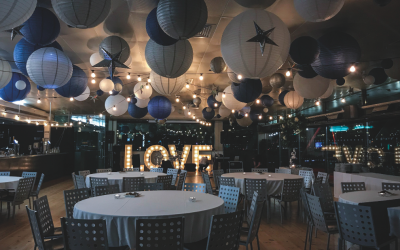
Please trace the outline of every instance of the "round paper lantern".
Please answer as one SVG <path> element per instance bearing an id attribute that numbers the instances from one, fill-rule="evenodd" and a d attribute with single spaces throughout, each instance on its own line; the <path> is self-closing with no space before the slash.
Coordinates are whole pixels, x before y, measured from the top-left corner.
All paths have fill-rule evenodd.
<path id="1" fill-rule="evenodd" d="M 249 8 L 256 8 L 265 9 L 272 5 L 276 0 L 235 0 L 238 4 L 244 7 Z"/>
<path id="2" fill-rule="evenodd" d="M 19 90 L 22 90 L 26 88 L 26 83 L 24 81 L 20 80 L 19 80 L 15 83 L 15 87 Z"/>
<path id="3" fill-rule="evenodd" d="M 171 106 L 171 113 L 175 111 L 175 107 L 173 106 Z"/>
<path id="4" fill-rule="evenodd" d="M 243 78 L 239 79 L 238 75 L 235 73 L 229 68 L 227 70 L 228 72 L 227 73 L 230 80 L 235 83 L 242 83 L 240 82 L 244 79 Z"/>
<path id="5" fill-rule="evenodd" d="M 268 113 L 269 109 L 268 111 L 268 108 L 264 108 L 263 111 L 264 113 Z"/>
<path id="6" fill-rule="evenodd" d="M 208 16 L 208 12 L 207 7 L 204 0 L 160 0 L 157 9 L 157 19 L 160 26 L 164 32 L 173 38 L 182 40 L 190 38 L 194 36 L 204 28 L 206 24 Z"/>
<path id="7" fill-rule="evenodd" d="M 101 90 L 97 90 L 96 93 L 97 96 L 101 96 L 105 93 Z"/>
<path id="8" fill-rule="evenodd" d="M 294 0 L 294 6 L 299 15 L 307 21 L 312 22 L 320 22 L 328 20 L 335 16 L 339 12 L 343 6 L 345 0 L 326 0 L 322 1 L 318 0 Z"/>
<path id="9" fill-rule="evenodd" d="M 99 88 L 104 92 L 108 92 L 113 90 L 114 88 L 114 84 L 112 80 L 108 79 L 103 79 L 99 84 Z"/>
<path id="10" fill-rule="evenodd" d="M 201 98 L 197 97 L 193 99 L 193 104 L 198 107 L 200 106 L 198 105 L 200 105 L 202 101 Z"/>
<path id="11" fill-rule="evenodd" d="M 354 63 L 358 61 L 361 55 L 361 50 L 357 41 L 351 36 L 343 32 L 337 32 L 331 32 L 324 35 L 318 39 L 320 49 L 320 53 L 318 58 L 312 63 L 312 67 L 317 74 L 323 77 L 331 79 L 336 79 L 347 76 L 350 72 L 349 69 L 352 65 Z"/>
<path id="12" fill-rule="evenodd" d="M 222 97 L 223 93 L 222 92 L 218 92 L 216 96 L 215 95 L 215 100 L 218 102 L 222 102 Z"/>
<path id="13" fill-rule="evenodd" d="M 226 64 L 222 57 L 216 57 L 212 59 L 210 63 L 210 69 L 215 73 L 221 73 L 227 69 L 227 68 Z"/>
<path id="14" fill-rule="evenodd" d="M 25 22 L 20 30 L 24 37 L 27 41 L 33 44 L 37 44 L 41 46 L 45 46 L 50 44 L 54 42 L 58 36 L 60 32 L 60 24 L 57 17 L 49 10 L 45 8 L 40 7 L 36 7 L 35 11 L 33 13 L 29 19 Z"/>
<path id="15" fill-rule="evenodd" d="M 207 104 L 210 108 L 215 109 L 219 108 L 221 106 L 222 102 L 218 102 L 213 95 L 210 95 L 207 100 Z"/>
<path id="16" fill-rule="evenodd" d="M 44 91 L 46 89 L 42 87 L 38 85 L 37 85 L 37 89 L 40 91 Z"/>
<path id="17" fill-rule="evenodd" d="M 82 94 L 76 97 L 74 97 L 75 100 L 80 101 L 85 101 L 90 95 L 90 91 L 89 87 L 86 87 L 86 88 Z"/>
<path id="18" fill-rule="evenodd" d="M 157 8 L 154 8 L 149 14 L 147 17 L 146 22 L 146 29 L 147 33 L 151 39 L 160 45 L 167 46 L 175 44 L 178 40 L 171 37 L 166 34 L 161 28 L 158 22 L 157 17 Z"/>
<path id="19" fill-rule="evenodd" d="M 0 31 L 6 31 L 21 25 L 32 15 L 35 10 L 37 4 L 37 0 L 15 0 L 11 1 L 1 1 L 0 16 L 1 17 L 0 24 Z"/>
<path id="20" fill-rule="evenodd" d="M 394 63 L 392 59 L 385 59 L 381 62 L 382 68 L 387 69 L 389 69 L 393 67 Z"/>
<path id="21" fill-rule="evenodd" d="M 318 75 L 311 66 L 312 65 L 296 65 L 299 67 L 298 74 L 304 78 L 313 78 L 317 76 Z"/>
<path id="22" fill-rule="evenodd" d="M 375 79 L 374 84 L 377 85 L 381 84 L 387 81 L 388 77 L 386 74 L 384 69 L 382 68 L 375 68 L 369 71 L 369 75 L 373 76 Z"/>
<path id="23" fill-rule="evenodd" d="M 128 111 L 129 115 L 130 115 L 134 118 L 135 118 L 139 119 L 144 117 L 148 112 L 148 111 L 147 107 L 141 108 L 137 107 L 134 103 L 130 102 L 128 106 Z"/>
<path id="24" fill-rule="evenodd" d="M 145 57 L 148 64 L 151 69 L 156 73 L 161 76 L 172 78 L 176 78 L 184 74 L 190 67 L 192 63 L 193 59 L 193 50 L 191 45 L 189 41 L 185 40 L 181 40 L 174 44 L 169 46 L 163 46 L 158 44 L 150 39 L 147 43 L 145 50 Z"/>
<path id="25" fill-rule="evenodd" d="M 118 83 L 114 83 L 114 88 L 113 88 L 111 96 L 112 95 L 117 95 L 122 91 L 123 87 L 123 85 L 121 83 L 117 82 Z"/>
<path id="26" fill-rule="evenodd" d="M 231 110 L 230 110 L 223 105 L 221 105 L 221 107 L 219 109 L 219 115 L 223 118 L 227 117 L 231 114 Z"/>
<path id="27" fill-rule="evenodd" d="M 236 119 L 241 119 L 245 116 L 242 114 L 242 111 L 235 111 L 234 116 Z"/>
<path id="28" fill-rule="evenodd" d="M 111 81 L 115 84 L 118 84 L 122 86 L 123 86 L 123 82 L 122 81 L 119 77 L 113 76 L 113 78 L 111 79 L 110 75 L 109 77 L 105 78 L 107 79 L 113 80 Z M 119 90 L 117 91 L 120 91 L 122 90 L 122 88 Z M 117 90 L 115 87 L 113 88 L 116 90 Z"/>
<path id="29" fill-rule="evenodd" d="M 151 116 L 157 119 L 164 119 L 168 117 L 171 113 L 171 102 L 166 97 L 162 96 L 157 96 L 153 98 L 152 98 L 149 103 L 148 106 L 148 111 Z"/>
<path id="30" fill-rule="evenodd" d="M 341 86 L 345 84 L 345 79 L 344 78 L 340 78 L 336 80 L 336 84 L 339 86 Z"/>
<path id="31" fill-rule="evenodd" d="M 304 78 L 297 74 L 294 78 L 293 82 L 294 90 L 301 96 L 308 99 L 312 99 L 317 98 L 321 96 L 326 92 L 329 87 L 330 82 L 329 79 L 324 78 L 320 76 L 316 76 L 316 77 L 310 79 Z"/>
<path id="32" fill-rule="evenodd" d="M 117 95 L 113 96 L 109 96 L 106 100 L 105 103 L 105 108 L 108 113 L 114 116 L 119 116 L 124 114 L 128 109 L 128 102 L 127 102 L 125 97 L 121 95 Z"/>
<path id="33" fill-rule="evenodd" d="M 61 51 L 57 49 L 51 47 L 47 47 L 34 51 L 28 59 L 26 68 L 29 76 L 33 82 L 34 82 L 38 85 L 48 89 L 53 89 L 58 88 L 66 84 L 71 78 L 73 71 L 73 67 L 71 62 L 69 58 Z"/>
<path id="34" fill-rule="evenodd" d="M 301 96 L 295 91 L 291 91 L 287 93 L 284 98 L 284 102 L 286 107 L 292 109 L 296 109 L 300 108 L 303 104 L 304 102 L 304 98 Z"/>
<path id="35" fill-rule="evenodd" d="M 250 126 L 253 122 L 250 118 L 251 117 L 245 117 L 242 119 L 236 120 L 239 126 L 240 125 L 242 127 L 246 127 Z"/>
<path id="36" fill-rule="evenodd" d="M 335 87 L 334 83 L 332 83 L 334 84 L 330 83 L 328 88 L 325 93 L 321 96 L 320 97 L 321 99 L 325 99 L 331 96 Z"/>
<path id="37" fill-rule="evenodd" d="M 265 77 L 260 79 L 262 83 L 262 93 L 267 94 L 271 92 L 273 88 L 270 83 L 270 79 L 269 77 Z"/>
<path id="38" fill-rule="evenodd" d="M 31 87 L 29 80 L 23 75 L 19 73 L 12 73 L 12 75 L 11 79 L 7 85 L 1 89 L 0 90 L 0 97 L 4 100 L 10 102 L 20 101 L 26 98 L 26 96 L 30 93 Z M 23 81 L 26 85 L 26 87 L 22 90 L 20 90 L 16 88 L 16 83 L 19 81 Z"/>
<path id="39" fill-rule="evenodd" d="M 71 97 L 76 97 L 80 95 L 84 92 L 87 87 L 88 79 L 85 72 L 82 69 L 75 65 L 73 65 L 73 73 L 71 78 L 66 84 L 61 87 L 55 89 L 56 92 L 61 96 L 70 98 Z"/>
<path id="40" fill-rule="evenodd" d="M 250 9 L 240 14 L 234 18 L 232 20 L 225 29 L 222 36 L 221 45 L 221 49 L 222 55 L 226 63 L 232 71 L 243 76 L 243 78 L 260 78 L 270 76 L 280 68 L 286 60 L 289 52 L 290 42 L 290 35 L 286 25 L 275 14 L 259 9 Z M 264 53 L 261 52 L 260 42 L 248 42 L 248 40 L 254 38 L 257 34 L 255 24 L 264 31 L 272 30 L 268 38 L 272 40 L 276 45 L 266 43 L 264 49 Z"/>
<path id="41" fill-rule="evenodd" d="M 208 108 L 204 108 L 202 111 L 203 118 L 207 120 L 212 120 L 210 119 L 214 118 L 215 114 L 215 112 L 212 108 L 211 111 L 209 111 L 205 110 Z"/>
<path id="42" fill-rule="evenodd" d="M 274 101 L 274 99 L 268 95 L 264 95 L 260 98 L 261 104 L 265 107 L 271 107 L 273 105 Z"/>
<path id="43" fill-rule="evenodd" d="M 307 36 L 303 36 L 294 40 L 291 44 L 289 54 L 293 61 L 298 64 L 310 64 L 312 63 L 318 58 L 320 51 L 319 45 L 317 40 L 311 37 Z"/>
<path id="44" fill-rule="evenodd" d="M 131 56 L 129 56 L 127 60 L 124 64 L 129 67 L 132 63 L 132 59 L 133 60 Z"/>
<path id="45" fill-rule="evenodd" d="M 164 77 L 159 75 L 153 71 L 150 72 L 151 85 L 154 89 L 157 92 L 162 95 L 170 96 L 174 96 L 175 95 L 181 91 L 185 85 L 186 81 L 186 75 L 184 74 L 176 78 L 170 78 Z"/>
<path id="46" fill-rule="evenodd" d="M 225 97 L 222 98 L 222 101 L 226 108 L 233 110 L 239 110 L 246 106 L 246 103 L 238 101 L 234 96 L 232 90 L 231 85 L 224 89 Z"/>
<path id="47" fill-rule="evenodd" d="M 81 0 L 77 1 L 73 0 L 52 0 L 52 6 L 58 17 L 64 22 L 68 25 L 73 27 L 82 29 L 91 28 L 95 27 L 104 21 L 108 15 L 111 8 L 111 0 Z"/>
<path id="48" fill-rule="evenodd" d="M 248 106 L 247 105 L 246 107 L 242 108 L 241 112 L 242 111 L 245 113 L 249 113 L 251 110 L 252 109 Z"/>
<path id="49" fill-rule="evenodd" d="M 393 66 L 391 68 L 385 69 L 385 73 L 390 77 L 394 79 L 400 80 L 400 58 L 394 58 L 396 59 L 392 59 L 393 62 Z"/>
<path id="50" fill-rule="evenodd" d="M 135 96 L 139 99 L 149 99 L 153 92 L 152 90 L 152 87 L 148 85 L 146 89 L 146 84 L 142 82 L 138 82 L 134 87 L 133 91 Z"/>
<path id="51" fill-rule="evenodd" d="M 374 84 L 375 82 L 375 77 L 371 75 L 367 75 L 369 76 L 365 76 L 363 79 L 364 83 L 368 86 Z"/>
<path id="52" fill-rule="evenodd" d="M 251 110 L 249 114 L 250 119 L 254 122 L 257 122 L 261 120 L 259 116 L 262 115 L 262 111 L 260 110 Z"/>
<path id="53" fill-rule="evenodd" d="M 260 80 L 258 79 L 250 79 L 246 79 L 245 78 L 241 84 L 232 83 L 231 86 L 232 91 L 235 98 L 237 100 L 241 102 L 248 103 L 253 101 L 259 97 L 261 93 L 262 89 L 262 84 Z"/>
<path id="54" fill-rule="evenodd" d="M 99 53 L 103 58 L 107 55 L 101 50 L 104 49 L 109 52 L 109 53 L 114 54 L 121 52 L 120 59 L 118 60 L 122 63 L 125 63 L 129 57 L 130 55 L 130 48 L 127 42 L 122 38 L 118 36 L 109 36 L 102 41 L 99 46 Z"/>
<path id="55" fill-rule="evenodd" d="M 7 85 L 10 81 L 12 76 L 12 69 L 10 64 L 6 60 L 1 57 L 0 58 L 0 89 Z"/>
<path id="56" fill-rule="evenodd" d="M 131 6 L 131 12 L 139 13 L 143 13 L 148 14 L 152 9 L 156 8 L 159 1 L 160 0 L 132 0 L 131 3 L 130 8 Z"/>
<path id="57" fill-rule="evenodd" d="M 276 73 L 271 76 L 269 81 L 271 86 L 274 88 L 280 88 L 284 86 L 285 84 L 285 80 L 286 82 L 285 76 L 279 73 Z"/>
<path id="58" fill-rule="evenodd" d="M 90 57 L 90 64 L 93 66 L 97 64 L 103 60 L 103 59 L 99 52 L 95 52 L 97 53 L 93 53 Z"/>
<path id="59" fill-rule="evenodd" d="M 281 105 L 285 106 L 284 99 L 285 95 L 290 91 L 285 90 L 281 92 L 278 97 L 278 100 Z"/>
<path id="60" fill-rule="evenodd" d="M 139 106 L 137 107 L 142 108 L 147 107 L 150 100 L 149 98 L 147 99 L 139 99 L 135 98 L 137 102 L 136 101 L 136 106 Z"/>

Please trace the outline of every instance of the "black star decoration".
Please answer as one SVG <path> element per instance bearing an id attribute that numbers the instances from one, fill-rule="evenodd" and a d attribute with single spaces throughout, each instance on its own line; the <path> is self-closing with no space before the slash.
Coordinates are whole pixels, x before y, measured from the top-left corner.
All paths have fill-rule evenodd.
<path id="1" fill-rule="evenodd" d="M 121 56 L 122 50 L 119 52 L 115 54 L 112 54 L 103 48 L 101 48 L 104 54 L 104 60 L 103 60 L 92 67 L 108 67 L 109 74 L 111 79 L 113 78 L 113 75 L 115 71 L 115 68 L 119 67 L 120 68 L 125 68 L 130 69 L 130 68 L 119 61 Z"/>
<path id="2" fill-rule="evenodd" d="M 23 35 L 20 30 L 22 29 L 24 25 L 23 24 L 21 25 L 16 27 L 8 31 L 12 32 L 11 33 L 11 40 L 13 40 L 16 36 L 18 34 L 22 36 L 23 36 Z"/>
<path id="3" fill-rule="evenodd" d="M 247 41 L 248 42 L 259 42 L 262 55 L 264 54 L 265 43 L 266 44 L 270 44 L 276 46 L 278 46 L 274 41 L 269 38 L 269 37 L 273 31 L 274 31 L 275 27 L 270 29 L 266 31 L 263 30 L 254 22 L 255 27 L 257 35 Z"/>

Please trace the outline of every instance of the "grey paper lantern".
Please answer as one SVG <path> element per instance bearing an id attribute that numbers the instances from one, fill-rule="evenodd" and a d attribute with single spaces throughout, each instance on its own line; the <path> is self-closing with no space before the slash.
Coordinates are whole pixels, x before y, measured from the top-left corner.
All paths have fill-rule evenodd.
<path id="1" fill-rule="evenodd" d="M 238 4 L 244 7 L 249 8 L 256 8 L 265 9 L 272 5 L 276 0 L 235 0 Z"/>
<path id="2" fill-rule="evenodd" d="M 180 92 L 185 85 L 186 81 L 186 76 L 184 73 L 183 75 L 176 78 L 167 78 L 159 75 L 153 71 L 152 70 L 150 74 L 151 84 L 152 86 L 155 91 L 160 94 L 168 96 L 172 96 Z"/>
<path id="3" fill-rule="evenodd" d="M 118 53 L 122 51 L 119 62 L 120 61 L 121 63 L 125 63 L 128 59 L 130 55 L 130 48 L 127 42 L 122 38 L 118 36 L 110 36 L 106 38 L 100 43 L 99 49 L 99 53 L 103 58 L 104 56 L 104 52 L 103 54 L 102 48 L 106 50 L 112 54 L 114 54 Z"/>
<path id="4" fill-rule="evenodd" d="M 193 104 L 198 107 L 200 106 L 198 105 L 200 105 L 202 101 L 201 98 L 197 97 L 193 99 Z"/>
<path id="5" fill-rule="evenodd" d="M 205 27 L 207 21 L 208 15 L 207 7 L 204 0 L 160 0 L 160 1 L 157 7 L 157 19 L 162 30 L 168 35 L 173 38 L 178 39 L 188 39 L 194 36 L 199 32 Z"/>
<path id="6" fill-rule="evenodd" d="M 270 81 L 269 81 L 271 86 L 274 88 L 280 88 L 284 86 L 285 84 L 285 80 L 286 82 L 285 76 L 280 73 L 276 73 L 274 74 L 270 77 Z"/>
<path id="7" fill-rule="evenodd" d="M 74 97 L 75 100 L 80 101 L 85 101 L 90 95 L 90 90 L 88 86 L 87 86 L 84 92 L 80 95 L 76 97 Z"/>
<path id="8" fill-rule="evenodd" d="M 0 58 L 0 89 L 6 86 L 10 81 L 12 77 L 12 70 L 11 66 L 6 60 L 1 57 Z"/>
<path id="9" fill-rule="evenodd" d="M 52 5 L 54 10 L 59 18 L 68 25 L 77 28 L 85 29 L 88 28 L 92 28 L 98 25 L 104 21 L 108 15 L 111 8 L 111 0 L 78 0 L 80 1 L 72 0 L 52 0 Z"/>
<path id="10" fill-rule="evenodd" d="M 242 75 L 243 78 L 260 78 L 270 76 L 280 68 L 286 60 L 288 56 L 290 45 L 290 35 L 286 26 L 279 17 L 272 13 L 259 9 L 250 9 L 233 18 L 224 31 L 222 36 L 221 45 L 221 49 L 222 55 L 226 63 L 234 73 Z M 259 42 L 247 42 L 257 35 L 255 23 L 264 31 L 272 30 L 268 38 L 272 40 L 276 45 L 266 43 L 262 54 Z"/>
<path id="11" fill-rule="evenodd" d="M 253 122 L 250 118 L 251 117 L 245 117 L 241 119 L 238 119 L 236 120 L 239 126 L 240 125 L 242 127 L 246 127 L 250 126 Z"/>
<path id="12" fill-rule="evenodd" d="M 292 109 L 296 109 L 300 108 L 303 104 L 304 102 L 304 98 L 301 96 L 295 91 L 290 91 L 285 95 L 284 99 L 284 103 L 286 107 Z"/>
<path id="13" fill-rule="evenodd" d="M 227 67 L 225 62 L 222 57 L 214 57 L 210 63 L 210 69 L 215 73 L 221 73 L 226 70 Z"/>
<path id="14" fill-rule="evenodd" d="M 222 118 L 228 117 L 231 113 L 231 110 L 230 110 L 223 105 L 221 105 L 221 107 L 219 109 L 219 114 L 221 117 Z"/>
<path id="15" fill-rule="evenodd" d="M 330 80 L 329 79 L 318 76 L 311 78 L 310 79 L 301 77 L 299 74 L 296 74 L 293 81 L 294 90 L 301 96 L 305 98 L 310 99 L 318 98 L 323 95 L 324 95 L 327 90 L 328 90 L 330 84 Z"/>
<path id="16" fill-rule="evenodd" d="M 128 109 L 128 107 L 129 103 L 127 102 L 125 97 L 121 95 L 116 95 L 114 96 L 110 96 L 106 99 L 105 104 L 105 108 L 107 112 L 114 116 L 119 116 L 124 114 Z"/>
<path id="17" fill-rule="evenodd" d="M 73 67 L 71 62 L 69 58 L 61 51 L 57 49 L 50 47 L 46 47 L 38 50 L 32 53 L 28 59 L 26 68 L 29 76 L 33 82 L 42 87 L 50 89 L 54 89 L 62 86 L 66 84 L 70 79 L 72 75 L 73 71 Z"/>
<path id="18" fill-rule="evenodd" d="M 158 44 L 150 39 L 147 43 L 145 50 L 145 56 L 147 63 L 152 70 L 159 75 L 169 78 L 176 78 L 186 73 L 190 67 L 192 63 L 193 59 L 193 50 L 191 45 L 189 41 L 185 40 L 181 40 L 174 44 L 169 46 L 163 46 Z"/>
<path id="19" fill-rule="evenodd" d="M 147 14 L 157 6 L 159 2 L 159 0 L 130 0 L 132 1 L 128 1 L 128 3 L 130 6 L 131 12 L 139 13 L 143 13 Z"/>
<path id="20" fill-rule="evenodd" d="M 335 82 L 331 82 L 329 85 L 329 86 L 325 93 L 321 96 L 320 97 L 321 99 L 325 99 L 331 96 L 335 87 Z"/>
<path id="21" fill-rule="evenodd" d="M 6 1 L 1 1 L 0 14 L 0 31 L 3 31 L 11 29 L 21 25 L 27 20 L 28 20 L 33 13 L 35 9 L 37 4 L 37 0 L 8 0 Z"/>
<path id="22" fill-rule="evenodd" d="M 150 100 L 149 98 L 147 99 L 137 99 L 137 101 L 135 105 L 140 108 L 144 108 L 147 107 Z"/>
<path id="23" fill-rule="evenodd" d="M 341 9 L 343 7 L 345 0 L 322 0 L 324 1 L 318 0 L 294 0 L 294 6 L 299 15 L 306 20 L 310 22 L 320 22 L 328 20 L 335 16 Z"/>
<path id="24" fill-rule="evenodd" d="M 270 79 L 269 77 L 265 77 L 260 79 L 262 83 L 262 92 L 263 94 L 267 94 L 271 92 L 273 88 L 270 83 Z"/>

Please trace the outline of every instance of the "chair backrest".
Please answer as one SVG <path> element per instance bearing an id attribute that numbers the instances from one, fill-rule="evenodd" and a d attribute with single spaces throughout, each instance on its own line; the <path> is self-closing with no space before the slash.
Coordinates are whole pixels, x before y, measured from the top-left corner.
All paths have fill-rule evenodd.
<path id="1" fill-rule="evenodd" d="M 76 182 L 76 175 L 73 171 L 71 175 L 72 175 L 73 185 L 74 183 L 74 188 L 77 189 L 78 188 Z"/>
<path id="2" fill-rule="evenodd" d="M 156 249 L 170 249 L 183 250 L 184 230 L 184 217 L 177 217 L 179 218 L 157 219 L 136 219 L 136 250 L 147 249 L 151 250 Z"/>
<path id="3" fill-rule="evenodd" d="M 193 192 L 206 193 L 206 184 L 202 183 L 184 183 L 183 191 L 189 191 Z"/>
<path id="4" fill-rule="evenodd" d="M 85 219 L 61 218 L 61 224 L 64 240 L 64 250 L 76 250 L 80 249 L 91 250 L 109 250 L 108 246 L 106 220 L 96 219 L 91 220 Z"/>
<path id="5" fill-rule="evenodd" d="M 80 175 L 85 177 L 90 174 L 90 170 L 83 170 L 78 172 L 79 174 Z"/>
<path id="6" fill-rule="evenodd" d="M 334 198 L 332 194 L 331 189 L 328 183 L 322 183 L 318 184 L 314 183 L 313 187 L 314 191 L 314 195 L 320 198 L 322 210 L 325 212 L 333 212 L 334 208 L 333 200 Z"/>
<path id="7" fill-rule="evenodd" d="M 299 173 L 299 175 L 303 177 L 304 187 L 308 189 L 309 188 L 311 188 L 313 180 L 313 175 L 314 175 L 312 171 L 304 170 L 300 170 Z"/>
<path id="8" fill-rule="evenodd" d="M 307 198 L 305 194 L 307 193 L 305 189 L 303 188 L 301 188 L 300 193 L 301 198 L 302 202 L 303 210 L 304 208 L 305 215 L 309 223 L 310 222 L 313 226 L 313 223 L 310 213 L 308 205 Z"/>
<path id="9" fill-rule="evenodd" d="M 276 173 L 291 174 L 291 169 L 282 169 L 276 168 L 275 170 L 275 174 Z"/>
<path id="10" fill-rule="evenodd" d="M 229 169 L 229 173 L 235 173 L 240 172 L 244 172 L 244 170 L 242 169 Z"/>
<path id="11" fill-rule="evenodd" d="M 282 192 L 281 197 L 282 201 L 297 201 L 300 197 L 300 189 L 302 188 L 303 184 L 303 180 L 301 179 L 284 179 L 284 183 Z"/>
<path id="12" fill-rule="evenodd" d="M 94 194 L 95 198 L 97 196 L 107 195 L 109 194 L 120 193 L 119 185 L 117 184 L 113 185 L 103 186 L 96 186 L 94 190 Z"/>
<path id="13" fill-rule="evenodd" d="M 27 213 L 31 228 L 33 237 L 34 238 L 35 246 L 37 246 L 39 250 L 45 250 L 44 242 L 44 238 L 43 234 L 41 230 L 39 221 L 38 214 L 37 212 L 28 208 L 28 206 L 26 206 Z"/>
<path id="14" fill-rule="evenodd" d="M 357 191 L 366 191 L 365 182 L 341 182 L 341 185 L 342 193 L 345 193 Z"/>
<path id="15" fill-rule="evenodd" d="M 36 190 L 36 194 L 39 195 L 39 194 L 41 187 L 42 184 L 45 176 L 42 172 L 41 177 L 40 179 Z"/>
<path id="16" fill-rule="evenodd" d="M 180 172 L 178 180 L 176 187 L 176 190 L 183 190 L 183 185 L 184 185 L 187 174 L 187 172 L 182 172 L 181 170 L 181 174 Z"/>
<path id="17" fill-rule="evenodd" d="M 90 177 L 90 179 L 91 189 L 93 193 L 91 194 L 94 194 L 94 190 L 96 186 L 107 186 L 109 185 L 108 180 L 108 178 L 104 178 Z"/>
<path id="18" fill-rule="evenodd" d="M 202 173 L 203 180 L 206 185 L 206 190 L 208 194 L 213 194 L 213 191 L 210 179 L 208 174 L 206 173 Z"/>
<path id="19" fill-rule="evenodd" d="M 143 177 L 123 177 L 123 192 L 129 192 L 144 191 L 143 188 L 144 188 L 143 186 L 145 182 L 145 178 Z"/>
<path id="20" fill-rule="evenodd" d="M 317 176 L 318 177 L 316 178 L 321 177 L 323 178 L 322 182 L 325 183 L 328 181 L 329 181 L 329 174 L 324 172 L 318 172 Z"/>
<path id="21" fill-rule="evenodd" d="M 27 199 L 28 199 L 34 183 L 35 178 L 33 177 L 28 177 L 20 179 L 14 196 L 14 203 L 21 204 Z"/>
<path id="22" fill-rule="evenodd" d="M 222 199 L 224 200 L 225 213 L 231 213 L 236 212 L 237 209 L 240 192 L 240 188 L 239 187 L 235 187 L 225 186 L 221 185 L 220 187 L 218 196 Z"/>
<path id="23" fill-rule="evenodd" d="M 124 168 L 124 171 L 127 172 L 140 172 L 140 168 Z"/>
<path id="24" fill-rule="evenodd" d="M 265 179 L 250 179 L 246 178 L 244 179 L 245 187 L 245 198 L 246 200 L 251 201 L 253 200 L 253 196 L 255 192 L 256 190 L 258 195 L 258 200 L 259 202 L 264 201 L 267 199 L 267 180 Z"/>
<path id="25" fill-rule="evenodd" d="M 321 184 L 325 182 L 323 182 L 323 177 L 316 177 L 316 179 L 314 181 L 313 185 L 317 184 Z"/>
<path id="26" fill-rule="evenodd" d="M 224 185 L 225 186 L 230 186 L 234 187 L 236 186 L 235 182 L 235 178 L 233 177 L 225 177 L 221 176 L 219 180 L 219 182 L 220 186 Z"/>
<path id="27" fill-rule="evenodd" d="M 213 177 L 216 188 L 219 188 L 220 185 L 219 182 L 221 175 L 224 174 L 224 170 L 222 169 L 218 170 L 214 170 L 212 171 L 213 175 Z"/>
<path id="28" fill-rule="evenodd" d="M 247 244 L 248 244 L 253 241 L 256 236 L 258 233 L 259 228 L 261 220 L 264 203 L 265 202 L 258 202 L 259 198 L 258 197 L 258 193 L 256 190 L 253 195 L 253 199 L 250 206 L 247 217 L 247 222 L 249 226 L 249 230 L 247 236 Z"/>
<path id="29" fill-rule="evenodd" d="M 163 168 L 150 168 L 150 172 L 154 172 L 163 173 Z"/>
<path id="30" fill-rule="evenodd" d="M 211 219 L 211 223 L 206 250 L 216 249 L 221 250 L 229 250 L 238 249 L 240 240 L 241 229 L 243 218 L 243 211 L 237 211 L 239 212 L 228 213 L 230 214 L 213 215 Z"/>
<path id="31" fill-rule="evenodd" d="M 251 171 L 254 172 L 265 172 L 263 173 L 269 172 L 268 169 L 269 168 L 252 168 Z"/>
<path id="32" fill-rule="evenodd" d="M 110 168 L 106 168 L 108 169 L 96 169 L 96 173 L 101 173 L 112 172 L 112 169 Z"/>
<path id="33" fill-rule="evenodd" d="M 180 169 L 168 168 L 167 171 L 167 175 L 172 175 L 173 177 L 171 183 L 171 185 L 175 185 L 177 178 L 179 170 Z"/>
<path id="34" fill-rule="evenodd" d="M 10 171 L 3 171 L 5 172 L 0 172 L 0 176 L 10 176 Z"/>
<path id="35" fill-rule="evenodd" d="M 170 190 L 171 185 L 173 177 L 172 175 L 167 175 L 165 176 L 158 176 L 157 179 L 157 183 L 163 183 L 163 186 L 164 190 Z"/>
<path id="36" fill-rule="evenodd" d="M 307 194 L 305 194 L 309 210 L 310 216 L 313 222 L 313 224 L 317 229 L 322 231 L 326 233 L 328 232 L 327 224 L 326 223 L 324 211 L 322 209 L 320 200 L 321 199 L 316 196 L 312 195 L 305 193 Z"/>
<path id="37" fill-rule="evenodd" d="M 33 191 L 34 186 L 36 182 L 37 172 L 25 172 L 25 170 L 22 174 L 23 179 L 24 178 L 28 178 L 33 177 L 34 179 L 31 189 Z"/>
<path id="38" fill-rule="evenodd" d="M 79 189 L 86 188 L 86 186 L 85 177 L 80 175 L 75 175 L 76 189 Z"/>
<path id="39" fill-rule="evenodd" d="M 66 213 L 66 217 L 69 218 L 73 218 L 73 211 L 74 207 L 77 202 L 81 201 L 90 197 L 90 189 L 88 188 L 82 188 L 84 189 L 66 190 L 64 192 L 64 198 Z"/>
<path id="40" fill-rule="evenodd" d="M 39 226 L 43 234 L 44 235 L 48 235 L 53 233 L 54 231 L 54 225 L 47 197 L 46 195 L 37 199 L 33 201 L 34 208 L 37 212 L 37 213 L 39 220 Z"/>
<path id="41" fill-rule="evenodd" d="M 164 190 L 164 184 L 162 183 L 144 183 L 143 186 L 143 190 L 146 191 L 153 191 Z"/>
<path id="42" fill-rule="evenodd" d="M 382 182 L 382 190 L 400 190 L 400 183 L 388 183 Z"/>

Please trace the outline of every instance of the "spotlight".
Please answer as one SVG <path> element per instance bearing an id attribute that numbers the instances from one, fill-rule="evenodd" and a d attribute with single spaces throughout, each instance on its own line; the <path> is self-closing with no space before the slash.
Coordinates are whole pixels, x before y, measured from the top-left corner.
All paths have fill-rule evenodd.
<path id="1" fill-rule="evenodd" d="M 347 102 L 346 101 L 345 98 L 341 98 L 340 102 L 341 101 L 343 103 Z"/>
<path id="2" fill-rule="evenodd" d="M 93 84 L 97 83 L 96 82 L 94 78 L 91 80 L 92 85 Z"/>
<path id="3" fill-rule="evenodd" d="M 353 65 L 352 65 L 349 70 L 349 71 L 353 73 L 354 72 L 356 71 L 356 67 Z"/>
<path id="4" fill-rule="evenodd" d="M 240 80 L 242 79 L 242 75 L 240 74 L 236 76 L 238 77 L 237 78 Z"/>
<path id="5" fill-rule="evenodd" d="M 226 96 L 225 92 L 223 92 L 222 97 L 223 98 L 227 97 Z"/>
<path id="6" fill-rule="evenodd" d="M 201 73 L 199 77 L 199 81 L 200 79 L 201 81 L 205 78 L 203 78 L 203 74 Z"/>
<path id="7" fill-rule="evenodd" d="M 91 76 L 92 78 L 96 77 L 95 72 L 94 74 L 94 70 L 92 70 Z"/>
<path id="8" fill-rule="evenodd" d="M 137 80 L 140 82 L 142 79 L 140 76 L 139 74 Z"/>
<path id="9" fill-rule="evenodd" d="M 195 94 L 193 94 L 193 98 L 196 98 L 198 96 Z"/>
<path id="10" fill-rule="evenodd" d="M 286 76 L 289 77 L 291 76 L 291 73 L 289 68 L 286 72 Z"/>
<path id="11" fill-rule="evenodd" d="M 126 100 L 128 101 L 126 102 L 128 102 L 132 101 L 131 100 L 130 96 L 129 98 L 128 96 Z"/>
<path id="12" fill-rule="evenodd" d="M 256 99 L 256 103 L 259 104 L 260 103 L 260 99 Z"/>
<path id="13" fill-rule="evenodd" d="M 114 112 L 115 111 L 117 110 L 117 109 L 115 105 L 113 107 Z"/>
<path id="14" fill-rule="evenodd" d="M 38 97 L 37 103 L 41 103 L 40 97 L 39 99 Z"/>
<path id="15" fill-rule="evenodd" d="M 73 97 L 69 97 L 71 98 L 68 100 L 73 101 L 74 100 Z"/>
<path id="16" fill-rule="evenodd" d="M 127 79 L 131 79 L 130 73 L 128 73 L 127 78 Z"/>

